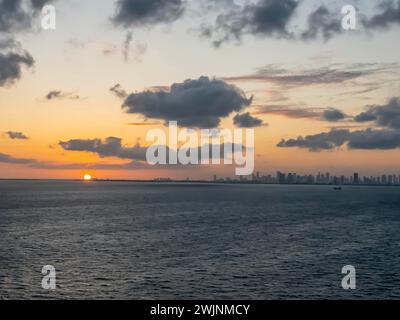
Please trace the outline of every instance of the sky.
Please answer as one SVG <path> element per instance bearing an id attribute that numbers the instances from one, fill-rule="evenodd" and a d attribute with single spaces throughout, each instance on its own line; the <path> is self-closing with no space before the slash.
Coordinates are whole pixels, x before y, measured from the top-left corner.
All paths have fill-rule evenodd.
<path id="1" fill-rule="evenodd" d="M 400 42 L 400 1 L 330 1 L 262 0 L 244 1 L 222 0 L 88 0 L 0 0 L 0 178 L 47 178 L 80 179 L 86 172 L 103 179 L 153 179 L 159 177 L 211 179 L 213 175 L 234 176 L 233 166 L 169 166 L 155 167 L 147 164 L 143 156 L 149 144 L 145 138 L 148 131 L 155 128 L 167 129 L 164 125 L 170 120 L 177 120 L 183 128 L 251 128 L 255 130 L 256 171 L 273 175 L 277 170 L 302 174 L 328 171 L 332 174 L 351 174 L 356 171 L 363 175 L 400 174 L 398 163 L 400 152 Z M 44 30 L 41 26 L 43 6 L 51 4 L 56 10 L 56 30 Z M 355 31 L 342 28 L 342 8 L 351 4 L 356 10 Z"/>

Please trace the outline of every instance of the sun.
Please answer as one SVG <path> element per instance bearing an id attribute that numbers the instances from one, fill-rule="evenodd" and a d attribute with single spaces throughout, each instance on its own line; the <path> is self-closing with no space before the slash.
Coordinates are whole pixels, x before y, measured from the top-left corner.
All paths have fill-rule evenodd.
<path id="1" fill-rule="evenodd" d="M 83 178 L 85 181 L 91 181 L 92 180 L 92 176 L 89 174 L 85 174 Z"/>

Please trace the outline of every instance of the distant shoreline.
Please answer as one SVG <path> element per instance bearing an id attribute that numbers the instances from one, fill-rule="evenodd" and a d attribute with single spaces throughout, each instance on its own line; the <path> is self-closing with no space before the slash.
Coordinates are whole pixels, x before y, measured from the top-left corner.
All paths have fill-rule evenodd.
<path id="1" fill-rule="evenodd" d="M 82 179 L 36 179 L 6 178 L 0 178 L 0 181 L 54 181 L 77 182 L 91 183 L 96 182 L 103 182 L 138 183 L 166 184 L 164 185 L 172 184 L 202 184 L 225 185 L 261 185 L 284 186 L 316 186 L 339 187 L 400 187 L 400 185 L 388 184 L 323 184 L 313 183 L 309 184 L 305 183 L 270 183 L 264 182 L 242 181 L 244 182 L 236 181 L 224 182 L 220 181 L 194 180 L 171 180 L 167 181 L 147 180 L 126 180 L 104 179 L 94 179 L 91 181 L 85 181 Z"/>

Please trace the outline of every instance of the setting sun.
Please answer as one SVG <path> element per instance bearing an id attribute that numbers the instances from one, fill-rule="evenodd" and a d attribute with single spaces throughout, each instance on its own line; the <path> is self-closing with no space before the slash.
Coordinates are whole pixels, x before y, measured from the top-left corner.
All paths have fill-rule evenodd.
<path id="1" fill-rule="evenodd" d="M 85 181 L 91 181 L 92 180 L 92 176 L 89 174 L 85 174 L 83 178 Z"/>

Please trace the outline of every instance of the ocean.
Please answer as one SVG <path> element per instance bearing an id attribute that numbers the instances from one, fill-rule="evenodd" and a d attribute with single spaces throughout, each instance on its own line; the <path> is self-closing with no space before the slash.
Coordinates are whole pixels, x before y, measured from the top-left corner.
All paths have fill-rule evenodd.
<path id="1" fill-rule="evenodd" d="M 113 182 L 44 181 L 0 181 L 0 299 L 282 299 L 379 299 L 400 298 L 400 187 L 380 187 L 348 186 L 337 192 L 330 186 L 236 185 Z M 56 273 L 56 290 L 47 291 L 42 288 L 42 268 L 46 265 L 54 266 Z M 352 265 L 356 270 L 356 290 L 342 289 L 342 267 Z"/>

